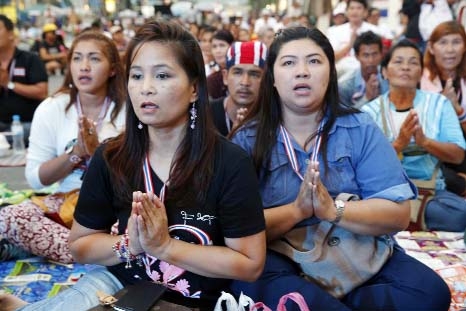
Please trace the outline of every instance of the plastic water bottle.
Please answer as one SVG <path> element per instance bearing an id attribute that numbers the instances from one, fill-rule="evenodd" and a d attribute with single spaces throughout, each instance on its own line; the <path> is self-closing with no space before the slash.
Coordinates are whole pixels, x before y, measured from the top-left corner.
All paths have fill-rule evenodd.
<path id="1" fill-rule="evenodd" d="M 12 134 L 12 141 L 13 141 L 12 145 L 13 153 L 18 154 L 22 154 L 25 152 L 24 135 L 24 129 L 22 123 L 21 125 L 20 116 L 18 115 L 13 115 L 12 118 L 11 130 Z"/>

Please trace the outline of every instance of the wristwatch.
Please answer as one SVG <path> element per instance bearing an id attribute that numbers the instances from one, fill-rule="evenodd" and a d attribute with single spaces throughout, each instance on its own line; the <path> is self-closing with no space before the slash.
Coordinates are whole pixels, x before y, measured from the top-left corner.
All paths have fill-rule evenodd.
<path id="1" fill-rule="evenodd" d="M 334 203 L 336 210 L 336 216 L 332 223 L 337 224 L 342 218 L 345 208 L 345 202 L 341 200 L 335 200 Z"/>
<path id="2" fill-rule="evenodd" d="M 15 83 L 11 81 L 9 81 L 7 85 L 7 88 L 10 90 L 14 90 L 15 86 Z"/>
<path id="3" fill-rule="evenodd" d="M 77 155 L 73 154 L 72 153 L 74 149 L 74 147 L 77 143 L 77 139 L 73 139 L 66 145 L 65 149 L 65 153 L 69 155 L 70 155 L 69 161 L 74 164 L 76 165 L 82 162 L 82 158 Z"/>

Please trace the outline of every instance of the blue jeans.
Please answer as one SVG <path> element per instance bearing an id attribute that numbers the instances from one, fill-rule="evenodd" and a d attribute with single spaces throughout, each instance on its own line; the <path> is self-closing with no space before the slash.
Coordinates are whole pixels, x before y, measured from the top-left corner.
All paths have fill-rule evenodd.
<path id="1" fill-rule="evenodd" d="M 304 298 L 312 311 L 328 311 L 332 310 L 347 311 L 351 310 L 392 311 L 448 311 L 451 300 L 449 288 L 437 273 L 417 260 L 409 256 L 395 246 L 393 255 L 378 273 L 365 283 L 351 292 L 340 300 L 335 298 L 313 283 L 301 277 L 299 267 L 286 257 L 272 251 L 267 252 L 266 265 L 262 276 L 255 282 L 250 283 L 246 282 L 234 281 L 232 285 L 232 290 L 234 294 L 239 296 L 241 292 L 250 297 L 256 302 L 264 302 L 271 310 L 275 309 L 281 296 L 291 292 L 299 292 Z M 292 302 L 287 302 L 287 311 L 299 311 L 297 305 Z"/>
<path id="2" fill-rule="evenodd" d="M 98 267 L 88 272 L 71 288 L 57 294 L 56 296 L 39 301 L 35 303 L 29 304 L 15 311 L 61 311 L 65 310 L 70 311 L 85 311 L 98 305 L 99 301 L 96 294 L 97 290 L 103 291 L 105 293 L 112 295 L 123 288 L 123 287 L 119 280 L 104 267 Z"/>

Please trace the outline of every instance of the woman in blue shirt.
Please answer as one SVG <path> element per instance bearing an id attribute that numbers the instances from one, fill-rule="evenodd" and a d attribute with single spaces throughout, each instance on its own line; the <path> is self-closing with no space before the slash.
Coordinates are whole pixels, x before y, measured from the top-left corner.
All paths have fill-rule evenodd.
<path id="1" fill-rule="evenodd" d="M 393 149 L 377 126 L 369 116 L 339 104 L 334 54 L 329 41 L 319 30 L 296 27 L 283 30 L 277 34 L 270 48 L 257 102 L 239 129 L 232 133 L 232 139 L 251 155 L 259 178 L 266 220 L 269 248 L 298 228 L 306 227 L 312 233 L 313 226 L 329 223 L 348 233 L 368 237 L 385 237 L 391 252 L 374 272 L 360 284 L 348 291 L 339 290 L 339 279 L 331 280 L 333 284 L 326 288 L 317 285 L 321 280 L 309 273 L 303 278 L 303 263 L 273 251 L 268 251 L 264 272 L 259 280 L 252 283 L 234 282 L 232 287 L 236 294 L 243 293 L 274 308 L 281 296 L 290 292 L 299 292 L 313 311 L 320 310 L 447 310 L 451 301 L 448 287 L 436 273 L 395 246 L 389 236 L 407 227 L 410 213 L 409 200 L 415 197 L 415 189 L 405 174 Z M 356 195 L 362 200 L 346 202 L 334 199 L 343 192 Z M 301 244 L 312 250 L 316 235 L 308 234 Z M 332 273 L 329 268 L 320 272 L 325 279 L 325 272 Z"/>

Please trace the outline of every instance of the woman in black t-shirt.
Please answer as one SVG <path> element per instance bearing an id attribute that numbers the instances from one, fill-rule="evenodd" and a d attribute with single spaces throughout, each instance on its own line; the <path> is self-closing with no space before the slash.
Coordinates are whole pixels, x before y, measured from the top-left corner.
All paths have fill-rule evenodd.
<path id="1" fill-rule="evenodd" d="M 261 274 L 265 259 L 265 224 L 258 183 L 251 160 L 243 150 L 216 133 L 210 115 L 202 54 L 196 39 L 178 24 L 151 21 L 143 25 L 129 44 L 126 62 L 128 86 L 126 129 L 123 134 L 100 147 L 94 155 L 83 183 L 75 213 L 75 219 L 70 236 L 70 248 L 76 262 L 98 264 L 108 268 L 89 271 L 73 288 L 60 293 L 53 298 L 30 305 L 32 309 L 48 310 L 88 309 L 100 303 L 95 292 L 99 290 L 112 295 L 126 285 L 148 280 L 163 284 L 168 288 L 162 298 L 165 302 L 203 310 L 212 310 L 222 291 L 227 291 L 231 279 L 253 281 Z M 0 296 L 0 302 L 21 307 L 21 302 Z"/>

